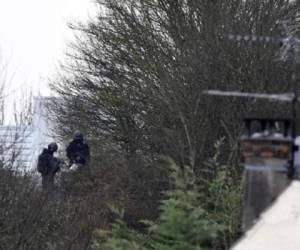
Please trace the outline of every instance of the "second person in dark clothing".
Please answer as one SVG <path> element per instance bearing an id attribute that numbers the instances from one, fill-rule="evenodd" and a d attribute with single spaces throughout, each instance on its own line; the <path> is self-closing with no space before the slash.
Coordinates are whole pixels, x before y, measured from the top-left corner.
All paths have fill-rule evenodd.
<path id="1" fill-rule="evenodd" d="M 83 166 L 87 165 L 89 161 L 90 157 L 90 152 L 88 144 L 84 141 L 84 137 L 82 133 L 80 131 L 76 131 L 74 134 L 73 140 L 70 143 L 66 149 L 66 153 L 69 160 L 69 166 L 72 166 L 72 164 L 79 164 Z"/>
<path id="2" fill-rule="evenodd" d="M 42 153 L 39 155 L 37 168 L 42 177 L 42 184 L 43 190 L 49 190 L 53 189 L 54 185 L 54 180 L 55 174 L 59 171 L 60 167 L 60 162 L 54 155 L 58 148 L 58 145 L 55 143 L 49 143 L 48 148 L 44 148 Z"/>

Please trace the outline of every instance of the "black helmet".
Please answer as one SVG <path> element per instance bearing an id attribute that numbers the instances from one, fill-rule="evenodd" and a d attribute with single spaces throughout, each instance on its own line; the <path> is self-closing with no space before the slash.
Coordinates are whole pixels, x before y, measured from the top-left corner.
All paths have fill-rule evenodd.
<path id="1" fill-rule="evenodd" d="M 53 142 L 49 144 L 48 147 L 48 151 L 55 152 L 58 150 L 58 146 L 57 143 Z"/>
<path id="2" fill-rule="evenodd" d="M 79 141 L 83 141 L 83 135 L 81 131 L 77 130 L 78 131 L 75 131 L 73 138 L 75 140 Z"/>

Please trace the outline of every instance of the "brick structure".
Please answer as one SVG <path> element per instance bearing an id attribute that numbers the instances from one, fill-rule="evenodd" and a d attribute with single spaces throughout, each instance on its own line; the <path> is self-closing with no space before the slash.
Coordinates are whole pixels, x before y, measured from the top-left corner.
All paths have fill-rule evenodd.
<path id="1" fill-rule="evenodd" d="M 294 146 L 294 141 L 289 131 L 290 125 L 292 123 L 287 120 L 246 119 L 246 126 L 247 130 L 245 135 L 241 138 L 241 152 L 245 167 L 245 195 L 244 202 L 243 225 L 243 230 L 246 231 L 253 226 L 260 216 L 263 211 L 270 206 L 275 199 L 285 190 L 289 183 L 288 174 L 291 168 Z M 275 123 L 283 123 L 281 131 L 275 131 Z M 252 123 L 256 122 L 256 131 L 252 131 Z"/>

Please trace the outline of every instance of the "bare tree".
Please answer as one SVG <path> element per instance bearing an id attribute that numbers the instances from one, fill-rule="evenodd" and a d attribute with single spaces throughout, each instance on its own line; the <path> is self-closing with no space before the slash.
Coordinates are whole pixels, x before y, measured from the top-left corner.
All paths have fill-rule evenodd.
<path id="1" fill-rule="evenodd" d="M 74 127 L 80 127 L 94 138 L 101 138 L 99 148 L 105 142 L 117 143 L 127 159 L 134 159 L 139 152 L 151 158 L 158 154 L 169 154 L 182 164 L 187 164 L 195 168 L 210 154 L 210 146 L 219 136 L 226 135 L 232 144 L 240 134 L 241 126 L 233 120 L 249 108 L 246 103 L 235 100 L 230 103 L 210 101 L 201 95 L 202 90 L 214 88 L 254 91 L 269 91 L 278 92 L 288 89 L 291 81 L 291 70 L 275 59 L 277 47 L 263 48 L 250 46 L 241 42 L 237 45 L 225 38 L 232 32 L 278 35 L 281 31 L 280 22 L 286 18 L 297 20 L 298 5 L 292 1 L 248 1 L 230 0 L 225 3 L 208 1 L 125 1 L 121 2 L 108 0 L 97 2 L 100 11 L 96 20 L 91 20 L 88 25 L 76 25 L 70 26 L 78 33 L 78 40 L 73 46 L 74 50 L 70 57 L 69 63 L 63 65 L 61 76 L 52 86 L 63 100 L 63 105 L 54 107 L 61 134 L 70 134 Z"/>
<path id="2" fill-rule="evenodd" d="M 234 43 L 228 39 L 228 34 L 250 34 L 274 36 L 281 36 L 283 32 L 281 22 L 287 18 L 297 23 L 299 8 L 298 1 L 278 0 L 271 1 L 265 0 L 246 1 L 238 0 L 219 1 L 205 0 L 156 0 L 136 1 L 98 0 L 97 4 L 99 11 L 98 16 L 87 24 L 75 24 L 70 26 L 77 35 L 77 39 L 57 79 L 52 82 L 52 86 L 62 101 L 60 105 L 52 105 L 53 117 L 57 124 L 57 130 L 62 137 L 68 139 L 74 130 L 79 128 L 85 132 L 92 146 L 95 162 L 93 166 L 103 173 L 109 173 L 111 161 L 117 161 L 120 165 L 115 173 L 121 173 L 122 178 L 117 177 L 107 185 L 116 185 L 123 194 L 125 204 L 133 203 L 137 207 L 142 204 L 154 207 L 158 204 L 160 191 L 168 187 L 168 176 L 164 167 L 157 163 L 160 155 L 167 155 L 173 158 L 179 166 L 189 165 L 205 184 L 203 190 L 209 188 L 209 180 L 216 174 L 217 169 L 208 168 L 204 163 L 213 153 L 213 144 L 220 138 L 226 138 L 226 144 L 223 149 L 222 160 L 232 162 L 226 170 L 232 184 L 240 181 L 240 174 L 237 139 L 242 133 L 241 117 L 247 114 L 251 116 L 288 116 L 289 107 L 275 103 L 271 105 L 258 101 L 234 99 L 224 100 L 203 96 L 202 91 L 209 89 L 234 90 L 242 92 L 252 92 L 273 93 L 288 92 L 292 87 L 292 68 L 277 59 L 279 46 L 256 46 L 241 41 Z M 300 28 L 295 27 L 295 33 Z"/>
<path id="3" fill-rule="evenodd" d="M 28 126 L 31 123 L 32 113 L 31 101 L 32 97 L 30 92 L 25 91 L 24 87 L 20 90 L 17 91 L 11 88 L 14 81 L 14 73 L 9 64 L 2 57 L 0 60 L 0 111 L 0 140 L 1 146 L 0 150 L 1 164 L 7 167 L 17 166 L 20 167 L 20 163 L 22 164 L 20 157 L 24 149 L 26 140 L 30 135 L 31 132 Z M 22 95 L 22 99 L 18 97 Z"/>

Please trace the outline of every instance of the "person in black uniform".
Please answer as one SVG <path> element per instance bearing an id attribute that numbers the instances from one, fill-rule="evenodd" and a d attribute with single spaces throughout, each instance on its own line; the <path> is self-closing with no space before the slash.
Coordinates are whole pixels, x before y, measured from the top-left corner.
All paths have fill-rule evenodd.
<path id="1" fill-rule="evenodd" d="M 59 159 L 54 156 L 54 153 L 58 150 L 58 146 L 55 142 L 48 144 L 48 148 L 44 148 L 41 154 L 39 155 L 38 160 L 37 169 L 40 174 L 41 174 L 42 178 L 42 184 L 43 190 L 48 190 L 53 189 L 54 185 L 54 182 L 55 174 L 59 171 L 60 167 L 60 163 Z"/>
<path id="2" fill-rule="evenodd" d="M 69 160 L 69 166 L 72 166 L 73 163 L 78 164 L 81 166 L 85 166 L 88 164 L 90 157 L 90 152 L 88 144 L 84 141 L 84 137 L 82 133 L 80 131 L 76 131 L 74 134 L 73 140 L 70 142 L 66 149 L 66 154 Z"/>

